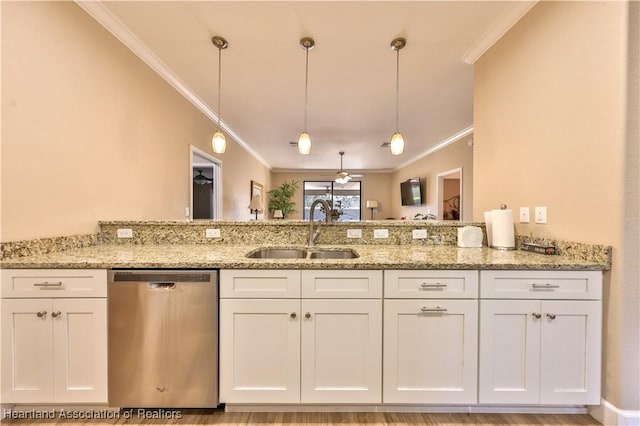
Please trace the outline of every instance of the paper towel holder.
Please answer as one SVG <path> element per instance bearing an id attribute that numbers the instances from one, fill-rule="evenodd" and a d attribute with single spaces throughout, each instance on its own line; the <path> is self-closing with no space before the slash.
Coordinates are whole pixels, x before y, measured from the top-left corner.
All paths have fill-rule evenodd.
<path id="1" fill-rule="evenodd" d="M 513 223 L 513 219 L 511 219 L 511 225 L 510 229 L 508 228 L 502 230 L 507 233 L 507 244 L 501 245 L 496 245 L 496 230 L 493 218 L 491 222 L 491 230 L 493 235 L 492 242 L 488 245 L 492 248 L 500 250 L 516 250 L 515 237 L 515 227 Z M 500 211 L 504 211 L 508 209 L 506 204 L 501 204 L 500 207 Z M 498 212 L 499 210 L 493 210 L 493 212 Z M 509 225 L 503 224 L 504 227 Z"/>

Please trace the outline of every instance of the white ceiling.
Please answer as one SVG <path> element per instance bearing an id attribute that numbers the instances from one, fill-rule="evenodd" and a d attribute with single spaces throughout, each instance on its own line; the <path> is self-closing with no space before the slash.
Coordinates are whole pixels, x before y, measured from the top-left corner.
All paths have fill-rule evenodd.
<path id="1" fill-rule="evenodd" d="M 345 170 L 393 170 L 416 159 L 440 143 L 472 126 L 473 67 L 470 63 L 523 15 L 536 2 L 482 1 L 141 1 L 85 2 L 78 1 L 79 5 L 90 13 L 212 118 L 216 118 L 218 50 L 211 43 L 212 35 L 221 35 L 229 41 L 229 48 L 222 51 L 222 120 L 255 155 L 275 171 L 296 169 L 335 170 L 339 168 L 339 151 L 344 151 Z M 407 37 L 407 45 L 400 53 L 400 129 L 406 140 L 405 154 L 395 157 L 379 145 L 388 141 L 395 129 L 395 101 L 396 53 L 389 48 L 390 41 L 397 36 Z M 312 36 L 317 44 L 309 53 L 308 129 L 313 143 L 311 155 L 301 156 L 288 143 L 296 140 L 303 128 L 305 52 L 298 44 L 301 36 Z"/>

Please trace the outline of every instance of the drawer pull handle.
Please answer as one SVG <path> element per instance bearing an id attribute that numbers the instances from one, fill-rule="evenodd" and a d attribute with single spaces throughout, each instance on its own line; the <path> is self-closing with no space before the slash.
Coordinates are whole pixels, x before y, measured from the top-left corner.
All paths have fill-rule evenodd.
<path id="1" fill-rule="evenodd" d="M 290 315 L 290 318 L 295 319 L 297 316 L 296 312 L 292 312 Z"/>
<path id="2" fill-rule="evenodd" d="M 52 318 L 56 318 L 62 315 L 61 311 L 56 311 L 51 314 Z"/>
<path id="3" fill-rule="evenodd" d="M 423 289 L 439 289 L 446 288 L 447 286 L 447 284 L 437 283 L 424 283 L 424 282 L 419 286 Z"/>
<path id="4" fill-rule="evenodd" d="M 61 282 L 42 282 L 40 283 L 34 283 L 33 286 L 36 287 L 50 288 L 54 287 L 61 288 L 63 283 Z"/>
<path id="5" fill-rule="evenodd" d="M 532 285 L 531 283 L 532 290 L 549 290 L 559 288 L 561 287 L 559 285 L 549 284 L 550 283 L 541 284 L 533 283 Z"/>
<path id="6" fill-rule="evenodd" d="M 46 316 L 47 315 L 47 311 L 40 311 L 36 313 L 36 314 L 38 318 L 42 318 Z"/>
<path id="7" fill-rule="evenodd" d="M 305 317 L 306 319 L 310 319 L 311 318 L 311 314 L 312 313 L 309 312 L 305 313 Z"/>
<path id="8" fill-rule="evenodd" d="M 531 314 L 534 318 L 539 319 L 540 319 L 542 315 L 540 313 L 532 312 Z"/>
<path id="9" fill-rule="evenodd" d="M 426 313 L 440 313 L 447 312 L 447 308 L 442 308 L 438 306 L 437 306 L 434 308 L 429 308 L 425 306 L 424 305 L 421 309 L 421 312 Z"/>
<path id="10" fill-rule="evenodd" d="M 556 317 L 556 315 L 552 313 L 546 313 L 546 317 L 550 320 L 554 320 Z"/>

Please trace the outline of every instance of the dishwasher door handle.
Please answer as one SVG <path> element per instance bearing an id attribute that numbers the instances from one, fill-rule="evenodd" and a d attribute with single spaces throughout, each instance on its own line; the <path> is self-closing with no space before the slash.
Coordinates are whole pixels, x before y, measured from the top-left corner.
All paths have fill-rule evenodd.
<path id="1" fill-rule="evenodd" d="M 167 290 L 173 290 L 177 287 L 175 282 L 152 282 L 147 284 L 150 289 Z"/>

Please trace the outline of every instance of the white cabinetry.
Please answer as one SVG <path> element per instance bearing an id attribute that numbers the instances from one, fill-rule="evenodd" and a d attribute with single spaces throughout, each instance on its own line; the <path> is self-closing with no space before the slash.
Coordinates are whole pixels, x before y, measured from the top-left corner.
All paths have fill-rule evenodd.
<path id="1" fill-rule="evenodd" d="M 383 403 L 444 404 L 456 403 L 463 404 L 477 404 L 477 359 L 478 271 L 397 271 L 385 271 L 384 334 L 384 381 Z"/>
<path id="2" fill-rule="evenodd" d="M 480 403 L 495 404 L 600 404 L 601 338 L 601 304 L 602 280 L 600 271 L 482 271 L 481 276 L 480 331 Z"/>
<path id="3" fill-rule="evenodd" d="M 107 281 L 106 270 L 3 270 L 2 275 L 2 384 L 3 403 L 107 403 Z"/>
<path id="4" fill-rule="evenodd" d="M 220 328 L 220 400 L 226 403 L 381 403 L 382 297 L 382 271 L 222 270 L 221 275 Z"/>

